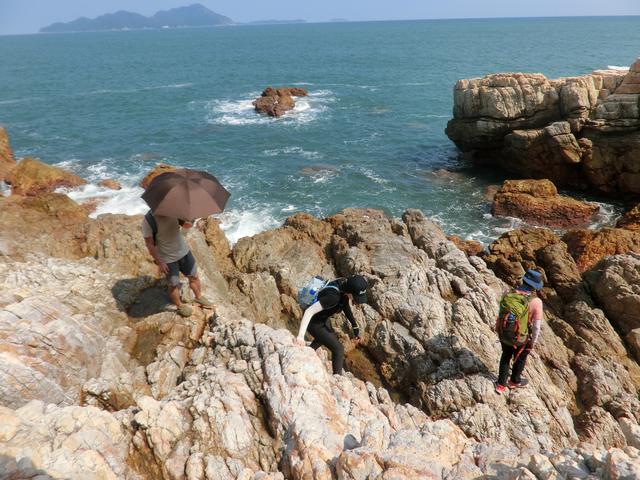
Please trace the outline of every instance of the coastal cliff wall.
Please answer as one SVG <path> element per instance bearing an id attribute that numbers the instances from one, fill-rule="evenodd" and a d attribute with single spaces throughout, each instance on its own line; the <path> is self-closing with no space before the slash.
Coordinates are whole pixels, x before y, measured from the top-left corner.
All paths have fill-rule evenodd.
<path id="1" fill-rule="evenodd" d="M 629 72 L 614 70 L 598 70 L 587 75 L 550 80 L 541 74 L 509 73 L 494 74 L 479 78 L 458 81 L 454 89 L 453 119 L 448 122 L 446 133 L 453 142 L 475 162 L 498 165 L 519 176 L 529 178 L 548 178 L 558 185 L 592 190 L 607 194 L 640 195 L 640 59 L 630 66 Z"/>

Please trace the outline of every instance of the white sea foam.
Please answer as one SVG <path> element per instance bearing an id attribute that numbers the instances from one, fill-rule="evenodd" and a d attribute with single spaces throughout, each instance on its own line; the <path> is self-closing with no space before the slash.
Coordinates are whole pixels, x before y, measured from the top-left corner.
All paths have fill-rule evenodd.
<path id="1" fill-rule="evenodd" d="M 288 205 L 280 210 L 282 211 L 280 212 L 290 212 L 295 210 L 297 208 L 293 205 Z"/>
<path id="2" fill-rule="evenodd" d="M 12 187 L 8 184 L 3 181 L 0 181 L 0 196 L 2 196 L 6 197 L 11 195 L 12 191 Z"/>
<path id="3" fill-rule="evenodd" d="M 243 210 L 232 209 L 223 213 L 218 217 L 221 222 L 221 227 L 230 243 L 233 245 L 241 238 L 255 235 L 263 231 L 275 228 L 281 223 L 268 213 L 259 209 Z"/>
<path id="4" fill-rule="evenodd" d="M 25 98 L 6 100 L 4 100 L 0 101 L 0 105 L 5 105 L 14 104 L 32 101 L 35 100 L 39 100 L 42 98 L 40 97 L 25 97 Z"/>
<path id="5" fill-rule="evenodd" d="M 629 71 L 629 67 L 627 66 L 620 66 L 610 65 L 606 67 L 610 70 Z"/>
<path id="6" fill-rule="evenodd" d="M 300 147 L 296 146 L 292 146 L 288 147 L 282 148 L 264 150 L 263 154 L 267 156 L 272 157 L 284 155 L 292 155 L 301 156 L 305 158 L 311 159 L 315 159 L 322 158 L 322 154 L 316 151 L 307 151 Z"/>
<path id="7" fill-rule="evenodd" d="M 298 97 L 294 108 L 281 117 L 275 118 L 256 113 L 252 102 L 258 96 L 260 92 L 249 92 L 241 99 L 218 99 L 205 102 L 206 116 L 206 123 L 226 125 L 245 125 L 268 124 L 274 122 L 278 122 L 287 124 L 292 123 L 298 125 L 308 123 L 317 119 L 319 115 L 327 109 L 326 104 L 335 101 L 333 94 L 330 90 L 322 90 L 310 93 L 308 97 Z M 199 102 L 192 102 L 189 106 L 196 106 Z"/>

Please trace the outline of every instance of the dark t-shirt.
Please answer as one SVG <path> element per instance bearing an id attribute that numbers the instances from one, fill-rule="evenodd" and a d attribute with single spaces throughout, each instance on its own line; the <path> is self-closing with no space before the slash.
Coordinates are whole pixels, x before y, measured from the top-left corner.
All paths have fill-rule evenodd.
<path id="1" fill-rule="evenodd" d="M 332 286 L 341 287 L 341 278 L 331 282 L 318 293 L 318 301 L 323 309 L 311 318 L 311 322 L 316 323 L 325 323 L 329 317 L 338 312 L 343 312 L 353 327 L 358 327 L 351 309 L 349 299 L 346 294 L 341 291 L 331 287 Z"/>

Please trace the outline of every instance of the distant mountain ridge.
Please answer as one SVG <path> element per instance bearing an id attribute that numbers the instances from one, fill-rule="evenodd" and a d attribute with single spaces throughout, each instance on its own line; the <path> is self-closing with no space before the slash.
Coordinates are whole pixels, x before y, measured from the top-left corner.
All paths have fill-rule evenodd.
<path id="1" fill-rule="evenodd" d="M 113 30 L 176 27 L 186 27 L 228 25 L 235 23 L 232 19 L 214 12 L 200 4 L 191 5 L 158 12 L 149 18 L 137 13 L 126 11 L 120 11 L 103 15 L 93 19 L 82 17 L 70 22 L 58 22 L 42 28 L 38 32 L 45 33 L 78 32 L 87 31 Z"/>

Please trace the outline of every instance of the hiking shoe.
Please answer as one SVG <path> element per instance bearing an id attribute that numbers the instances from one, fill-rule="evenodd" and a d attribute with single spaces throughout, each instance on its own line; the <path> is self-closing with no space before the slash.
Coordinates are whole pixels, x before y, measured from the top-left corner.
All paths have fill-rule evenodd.
<path id="1" fill-rule="evenodd" d="M 496 393 L 500 394 L 500 395 L 506 392 L 507 392 L 507 387 L 498 383 L 495 384 L 495 389 Z"/>
<path id="2" fill-rule="evenodd" d="M 213 308 L 213 303 L 205 297 L 201 296 L 200 298 L 196 298 L 195 297 L 194 302 L 205 308 Z"/>
<path id="3" fill-rule="evenodd" d="M 524 378 L 522 378 L 520 382 L 514 382 L 510 380 L 508 381 L 507 385 L 509 389 L 523 388 L 528 386 L 529 382 L 529 380 Z"/>
<path id="4" fill-rule="evenodd" d="M 189 317 L 192 315 L 193 311 L 192 307 L 186 304 L 182 304 L 178 307 L 177 312 L 178 314 L 183 317 Z"/>

